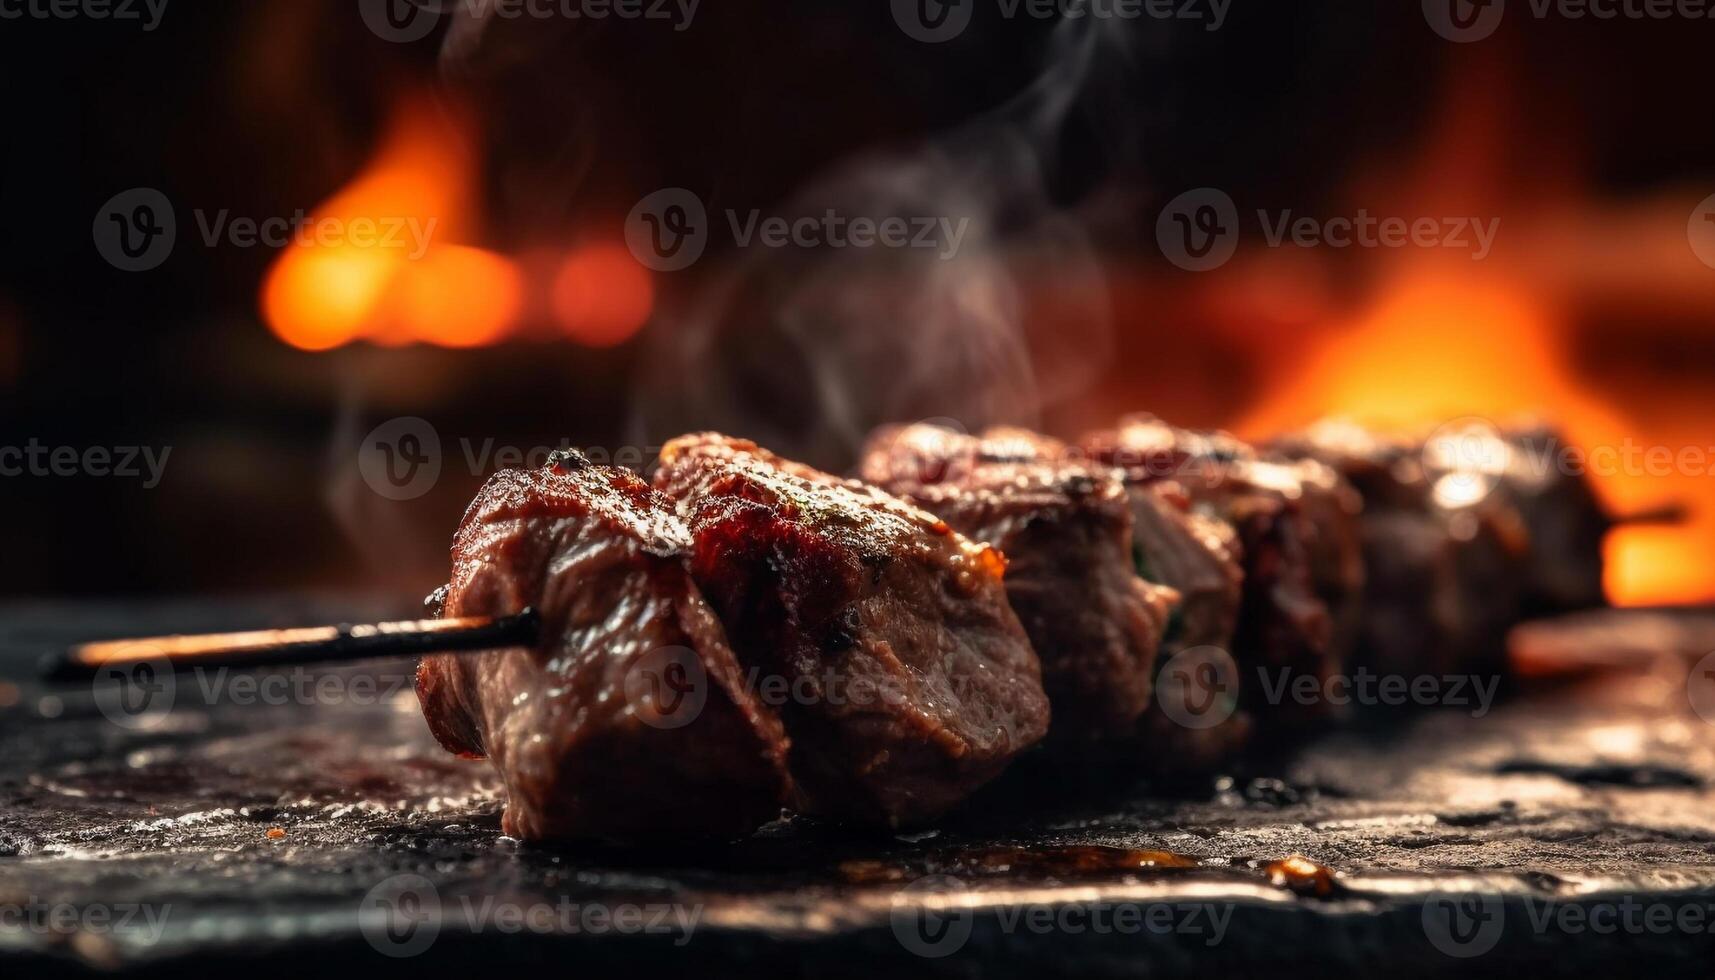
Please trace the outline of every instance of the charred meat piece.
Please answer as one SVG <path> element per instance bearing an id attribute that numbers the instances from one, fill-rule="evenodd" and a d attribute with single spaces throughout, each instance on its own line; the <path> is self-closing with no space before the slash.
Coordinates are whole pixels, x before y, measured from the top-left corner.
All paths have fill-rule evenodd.
<path id="1" fill-rule="evenodd" d="M 1172 587 L 1181 597 L 1180 607 L 1164 638 L 1163 654 L 1169 656 L 1191 646 L 1231 647 L 1238 623 L 1243 581 L 1240 544 L 1235 529 L 1228 522 L 1193 509 L 1191 500 L 1176 483 L 1130 483 L 1126 484 L 1134 518 L 1134 563 L 1143 578 Z"/>
<path id="2" fill-rule="evenodd" d="M 1502 673 L 1505 669 L 1504 633 L 1524 616 L 1587 607 L 1602 602 L 1601 540 L 1609 524 L 1585 481 L 1552 468 L 1537 467 L 1538 453 L 1555 438 L 1540 428 L 1506 432 L 1481 423 L 1448 425 L 1426 438 L 1393 438 L 1341 421 L 1328 421 L 1274 442 L 1273 450 L 1285 457 L 1318 460 L 1345 474 L 1366 499 L 1362 524 L 1368 575 L 1361 661 L 1383 672 L 1413 675 L 1456 672 Z"/>
<path id="3" fill-rule="evenodd" d="M 1134 520 L 1133 564 L 1142 578 L 1174 589 L 1181 603 L 1166 627 L 1157 664 L 1155 703 L 1141 716 L 1133 736 L 1115 740 L 1108 755 L 1120 764 L 1167 776 L 1199 773 L 1224 763 L 1244 747 L 1252 727 L 1251 717 L 1241 708 L 1223 719 L 1210 713 L 1219 685 L 1197 675 L 1199 654 L 1208 648 L 1231 651 L 1240 608 L 1242 579 L 1237 536 L 1231 524 L 1194 510 L 1188 497 L 1172 482 L 1127 482 L 1126 489 Z M 1164 709 L 1174 697 L 1182 701 L 1171 714 Z M 1200 716 L 1216 722 L 1206 727 L 1196 721 Z"/>
<path id="4" fill-rule="evenodd" d="M 741 661 L 793 692 L 780 709 L 792 739 L 790 766 L 798 792 L 795 807 L 804 813 L 885 826 L 929 821 L 960 803 L 1048 731 L 1049 712 L 1037 658 L 1006 599 L 1002 577 L 1006 561 L 993 548 L 970 541 L 939 519 L 875 488 L 780 459 L 747 441 L 705 433 L 674 440 L 664 448 L 655 483 L 676 500 L 694 535 L 692 574 L 725 621 Z"/>
<path id="5" fill-rule="evenodd" d="M 1529 537 L 1528 565 L 1524 579 L 1523 616 L 1540 616 L 1594 608 L 1607 604 L 1604 583 L 1604 539 L 1614 523 L 1585 476 L 1557 463 L 1556 455 L 1565 445 L 1559 432 L 1537 422 L 1503 431 L 1507 464 L 1496 489 L 1517 511 Z"/>
<path id="6" fill-rule="evenodd" d="M 922 424 L 878 430 L 870 439 L 859 470 L 862 478 L 938 516 L 964 535 L 1002 550 L 1007 559 L 1005 590 L 1039 657 L 1054 719 L 1051 735 L 1056 742 L 1073 742 L 1130 733 L 1150 703 L 1156 654 L 1177 597 L 1171 589 L 1141 580 L 1134 567 L 1131 511 L 1125 489 L 1113 473 L 1070 460 L 1065 445 L 1020 429 L 991 429 L 977 437 L 937 426 Z"/>
<path id="7" fill-rule="evenodd" d="M 1303 459 L 1288 464 L 1300 490 L 1299 506 L 1304 516 L 1308 539 L 1306 543 L 1314 591 L 1327 607 L 1330 624 L 1330 647 L 1337 662 L 1349 663 L 1360 639 L 1365 610 L 1366 569 L 1362 533 L 1363 497 L 1333 468 L 1315 460 Z"/>
<path id="8" fill-rule="evenodd" d="M 1202 434 L 1172 427 L 1152 417 L 1136 416 L 1124 420 L 1116 429 L 1093 433 L 1082 441 L 1092 458 L 1121 469 L 1129 483 L 1159 486 L 1171 494 L 1182 494 L 1196 511 L 1229 524 L 1236 534 L 1243 573 L 1238 617 L 1230 648 L 1248 688 L 1256 671 L 1285 672 L 1288 681 L 1307 675 L 1321 684 L 1340 669 L 1328 607 L 1320 593 L 1312 559 L 1321 537 L 1305 511 L 1306 483 L 1292 467 L 1261 460 L 1251 447 L 1225 434 Z M 1265 706 L 1253 690 L 1240 698 L 1264 722 L 1296 723 L 1314 720 L 1330 708 L 1324 698 L 1306 706 L 1293 702 Z"/>
<path id="9" fill-rule="evenodd" d="M 456 533 L 444 616 L 508 615 L 533 606 L 542 618 L 542 640 L 537 647 L 426 657 L 418 673 L 418 693 L 430 727 L 447 750 L 470 757 L 486 756 L 498 770 L 507 791 L 504 832 L 534 840 L 678 833 L 744 833 L 777 816 L 788 794 L 786 737 L 779 720 L 749 693 L 722 626 L 685 568 L 690 536 L 668 501 L 627 470 L 593 465 L 577 453 L 563 453 L 540 470 L 499 472 L 475 498 Z"/>

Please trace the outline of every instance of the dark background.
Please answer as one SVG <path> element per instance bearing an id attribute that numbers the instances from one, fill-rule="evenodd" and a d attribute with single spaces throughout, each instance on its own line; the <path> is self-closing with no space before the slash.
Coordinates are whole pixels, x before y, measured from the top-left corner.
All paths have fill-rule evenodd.
<path id="1" fill-rule="evenodd" d="M 482 477 L 452 464 L 431 495 L 395 504 L 342 484 L 361 434 L 397 415 L 428 418 L 448 443 L 462 435 L 509 444 L 657 444 L 671 424 L 744 427 L 831 467 L 852 449 L 800 423 L 826 409 L 793 349 L 771 341 L 772 286 L 721 244 L 691 272 L 656 278 L 656 316 L 636 339 L 599 351 L 541 329 L 478 351 L 358 344 L 321 354 L 294 350 L 272 335 L 258 312 L 258 288 L 276 256 L 269 248 L 202 247 L 188 214 L 194 207 L 264 217 L 317 206 L 363 170 L 399 101 L 425 91 L 471 111 L 482 148 L 480 246 L 509 254 L 614 228 L 637 199 L 662 186 L 692 187 L 714 206 L 776 207 L 867 153 L 910 153 L 1020 96 L 1054 59 L 1057 23 L 1002 20 L 985 4 L 960 40 L 932 47 L 908 39 L 876 0 L 807 3 L 708 1 L 682 34 L 650 22 L 498 23 L 463 57 L 443 57 L 440 33 L 418 44 L 391 44 L 367 31 L 352 0 L 171 1 L 158 29 L 89 20 L 1 20 L 0 445 L 174 447 L 160 487 L 120 478 L 0 477 L 6 518 L 0 594 L 37 596 L 307 589 L 412 592 L 435 584 L 456 517 Z M 1354 253 L 1318 258 L 1315 268 L 1241 265 L 1204 278 L 1172 267 L 1154 246 L 1155 218 L 1164 202 L 1187 187 L 1218 186 L 1246 205 L 1331 214 L 1405 174 L 1434 191 L 1441 162 L 1480 164 L 1482 180 L 1445 183 L 1499 216 L 1521 197 L 1599 216 L 1670 190 L 1686 202 L 1669 226 L 1715 188 L 1715 131 L 1706 90 L 1715 21 L 1539 21 L 1516 10 L 1489 41 L 1451 45 L 1428 29 L 1418 4 L 1236 2 L 1219 32 L 1195 22 L 1145 20 L 1102 31 L 1077 98 L 1040 148 L 1040 185 L 1017 215 L 1006 197 L 994 217 L 1028 251 L 1045 206 L 1074 216 L 1107 274 L 1101 289 L 1067 288 L 1106 316 L 1098 359 L 1019 399 L 1014 413 L 1066 434 L 1122 409 L 1148 408 L 1193 425 L 1234 424 L 1274 374 L 1291 372 L 1326 308 L 1362 304 L 1379 257 Z M 1574 223 L 1586 251 L 1631 278 L 1557 306 L 1573 373 L 1610 402 L 1678 432 L 1708 428 L 1715 377 L 1715 274 L 1680 252 L 1659 263 L 1615 229 L 1634 227 L 1622 217 Z M 106 264 L 92 245 L 91 220 L 113 194 L 140 185 L 162 189 L 179 208 L 180 246 L 159 270 L 129 275 Z M 947 415 L 982 423 L 962 380 L 908 404 L 870 397 L 857 414 Z M 1051 366 L 1086 314 L 1056 317 L 1051 300 L 1028 303 L 1029 348 Z M 737 271 L 743 286 L 723 309 L 713 348 L 678 348 L 676 334 Z M 747 393 L 701 422 L 699 393 L 720 379 Z M 876 328 L 902 361 L 928 355 L 892 320 Z M 864 396 L 889 380 L 865 370 L 843 381 Z M 1463 120 L 1488 121 L 1473 138 L 1446 134 Z M 878 289 L 866 266 L 853 279 Z"/>

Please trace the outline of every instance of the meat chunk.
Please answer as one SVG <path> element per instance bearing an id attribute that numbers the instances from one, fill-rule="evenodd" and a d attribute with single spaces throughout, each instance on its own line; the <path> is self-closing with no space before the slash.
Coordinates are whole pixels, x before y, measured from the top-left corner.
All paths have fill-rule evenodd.
<path id="1" fill-rule="evenodd" d="M 1169 588 L 1141 580 L 1134 565 L 1131 510 L 1124 487 L 1111 472 L 1070 459 L 1064 445 L 1021 429 L 991 429 L 978 437 L 922 424 L 881 429 L 870 438 L 861 463 L 861 477 L 940 517 L 964 535 L 1002 550 L 1007 559 L 1005 590 L 1040 659 L 1054 720 L 1051 735 L 1056 742 L 1075 744 L 1098 738 L 1130 733 L 1150 703 L 1157 650 L 1178 596 Z"/>
<path id="2" fill-rule="evenodd" d="M 967 539 L 938 518 L 863 483 L 845 481 L 778 457 L 746 441 L 706 433 L 671 441 L 663 450 L 655 484 L 675 499 L 693 534 L 692 574 L 725 621 L 740 659 L 793 692 L 780 709 L 793 741 L 789 760 L 801 812 L 896 827 L 933 819 L 961 802 L 1047 732 L 1049 713 L 1037 658 L 1006 600 L 1002 578 L 1006 561 L 992 548 Z"/>
<path id="3" fill-rule="evenodd" d="M 1231 652 L 1240 667 L 1245 690 L 1240 700 L 1264 722 L 1294 724 L 1315 720 L 1332 710 L 1327 699 L 1264 705 L 1259 673 L 1285 674 L 1288 683 L 1306 675 L 1321 685 L 1340 669 L 1327 604 L 1319 593 L 1312 561 L 1319 535 L 1305 512 L 1304 500 L 1313 491 L 1293 468 L 1260 459 L 1251 447 L 1225 434 L 1202 434 L 1172 427 L 1152 417 L 1138 416 L 1125 419 L 1117 428 L 1087 435 L 1082 443 L 1094 459 L 1118 467 L 1134 485 L 1159 486 L 1168 494 L 1182 495 L 1195 510 L 1233 527 L 1243 572 Z"/>
<path id="4" fill-rule="evenodd" d="M 577 453 L 564 453 L 539 470 L 499 472 L 478 494 L 456 532 L 444 616 L 510 615 L 532 606 L 541 614 L 541 641 L 534 647 L 426 657 L 418 673 L 418 694 L 432 730 L 447 750 L 490 759 L 507 788 L 504 832 L 530 840 L 631 836 L 655 833 L 743 833 L 777 816 L 788 794 L 787 741 L 779 720 L 749 691 L 721 624 L 686 571 L 689 532 L 666 500 L 628 470 L 593 465 Z"/>
<path id="5" fill-rule="evenodd" d="M 1562 611 L 1601 602 L 1601 542 L 1608 523 L 1585 483 L 1562 473 L 1533 473 L 1528 464 L 1535 441 L 1550 438 L 1538 429 L 1507 432 L 1485 426 L 1451 426 L 1426 439 L 1385 436 L 1343 421 L 1331 420 L 1275 441 L 1271 449 L 1285 458 L 1317 460 L 1339 471 L 1360 490 L 1365 502 L 1361 525 L 1368 576 L 1365 594 L 1366 617 L 1359 645 L 1359 662 L 1380 672 L 1409 676 L 1450 673 L 1501 674 L 1505 669 L 1505 631 L 1530 612 Z"/>
<path id="6" fill-rule="evenodd" d="M 1580 472 L 1558 464 L 1557 453 L 1565 447 L 1561 433 L 1535 421 L 1498 432 L 1506 445 L 1506 466 L 1495 490 L 1518 514 L 1529 540 L 1521 603 L 1523 616 L 1542 616 L 1597 607 L 1606 604 L 1603 544 L 1614 522 L 1598 498 L 1589 479 Z"/>
<path id="7" fill-rule="evenodd" d="M 1306 544 L 1313 588 L 1328 610 L 1331 653 L 1338 663 L 1349 663 L 1359 642 L 1365 613 L 1366 564 L 1362 533 L 1363 497 L 1338 471 L 1318 461 L 1304 458 L 1287 464 L 1301 492 L 1299 503 L 1308 537 Z"/>
<path id="8" fill-rule="evenodd" d="M 1239 616 L 1243 580 L 1239 539 L 1232 525 L 1217 517 L 1193 509 L 1191 500 L 1176 483 L 1126 482 L 1134 519 L 1134 562 L 1141 577 L 1173 588 L 1181 597 L 1180 610 L 1164 636 L 1163 653 L 1167 657 L 1187 648 L 1201 646 L 1231 647 Z"/>

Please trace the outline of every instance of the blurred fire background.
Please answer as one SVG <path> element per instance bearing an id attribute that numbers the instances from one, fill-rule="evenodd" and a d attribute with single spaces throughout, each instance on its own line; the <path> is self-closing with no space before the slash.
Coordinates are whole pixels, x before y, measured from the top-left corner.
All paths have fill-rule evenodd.
<path id="1" fill-rule="evenodd" d="M 841 469 L 870 423 L 923 417 L 1028 422 L 1065 436 L 1136 409 L 1256 438 L 1336 413 L 1406 426 L 1448 416 L 1542 413 L 1583 446 L 1715 447 L 1715 272 L 1693 252 L 1687 224 L 1715 187 L 1715 133 L 1703 104 L 1714 21 L 1533 18 L 1519 5 L 1488 40 L 1451 44 L 1430 30 L 1419 4 L 1238 3 L 1215 31 L 1206 19 L 1064 24 L 978 9 L 969 31 L 944 45 L 915 42 L 877 0 L 704 3 L 687 30 L 657 20 L 445 20 L 427 39 L 395 44 L 366 27 L 355 0 L 169 4 L 156 31 L 117 21 L 0 20 L 0 76 L 6 79 L 0 279 L 0 445 L 173 447 L 159 487 L 117 477 L 0 477 L 7 515 L 0 594 L 147 594 L 291 589 L 419 592 L 436 585 L 456 518 L 489 469 L 465 458 L 491 446 L 654 446 L 683 428 L 724 427 Z M 1611 598 L 1632 605 L 1715 598 L 1715 469 L 1603 478 L 1600 492 L 1619 512 L 1683 502 L 1686 524 L 1619 530 L 1609 544 Z M 924 215 L 972 219 L 971 238 L 955 260 L 852 249 L 740 249 L 723 230 L 725 208 L 773 214 Z M 1444 248 L 1266 247 L 1256 210 L 1304 215 L 1499 219 L 1492 255 Z M 435 243 L 417 259 L 365 249 L 204 243 L 196 216 L 288 217 L 301 209 L 318 216 L 434 219 Z M 690 189 L 709 207 L 714 233 L 702 260 L 680 273 L 645 269 L 624 246 L 625 217 L 642 197 L 669 186 Z M 178 245 L 159 269 L 129 274 L 107 264 L 92 243 L 91 220 L 112 196 L 135 186 L 160 189 L 176 207 Z M 1157 216 L 1176 194 L 1210 186 L 1233 197 L 1245 227 L 1233 260 L 1208 273 L 1178 269 L 1156 245 Z M 366 432 L 400 416 L 426 419 L 441 437 L 443 473 L 430 493 L 396 502 L 368 490 L 356 469 Z"/>

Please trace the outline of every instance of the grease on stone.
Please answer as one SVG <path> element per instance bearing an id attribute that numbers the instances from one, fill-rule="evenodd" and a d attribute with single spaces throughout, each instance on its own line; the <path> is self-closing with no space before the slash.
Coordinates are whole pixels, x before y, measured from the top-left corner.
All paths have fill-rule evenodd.
<path id="1" fill-rule="evenodd" d="M 1267 864 L 1264 870 L 1273 886 L 1284 888 L 1300 896 L 1319 898 L 1329 898 L 1340 892 L 1340 885 L 1334 871 L 1303 856 L 1295 854 L 1285 859 Z"/>

